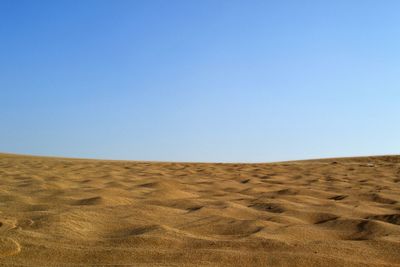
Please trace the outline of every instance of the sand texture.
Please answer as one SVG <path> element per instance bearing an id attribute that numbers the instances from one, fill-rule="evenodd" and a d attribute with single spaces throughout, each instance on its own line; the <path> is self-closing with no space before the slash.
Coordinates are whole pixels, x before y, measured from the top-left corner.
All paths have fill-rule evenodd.
<path id="1" fill-rule="evenodd" d="M 283 266 L 400 266 L 400 157 L 392 156 L 332 159 L 262 164 L 161 163 L 50 158 L 0 154 L 0 265 L 45 266 Z"/>

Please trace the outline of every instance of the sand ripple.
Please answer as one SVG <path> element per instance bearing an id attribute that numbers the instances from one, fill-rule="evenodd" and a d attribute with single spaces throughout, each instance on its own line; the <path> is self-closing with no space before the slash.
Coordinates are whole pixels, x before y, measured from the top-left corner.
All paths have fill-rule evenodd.
<path id="1" fill-rule="evenodd" d="M 67 159 L 21 156 L 0 154 L 0 262 L 5 265 L 54 266 L 82 265 L 192 266 L 400 266 L 400 156 L 352 158 L 261 164 L 231 164 L 163 163 Z"/>

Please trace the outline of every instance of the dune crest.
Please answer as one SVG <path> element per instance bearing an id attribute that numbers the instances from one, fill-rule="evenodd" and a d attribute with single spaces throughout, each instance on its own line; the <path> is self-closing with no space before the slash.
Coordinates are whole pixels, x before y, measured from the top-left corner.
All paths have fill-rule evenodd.
<path id="1" fill-rule="evenodd" d="M 254 266 L 400 266 L 400 156 L 391 156 L 329 159 L 258 164 L 165 163 L 94 160 L 38 157 L 0 154 L 0 262 L 5 265 L 55 266 L 77 265 L 194 266 L 224 266 L 231 265 Z"/>

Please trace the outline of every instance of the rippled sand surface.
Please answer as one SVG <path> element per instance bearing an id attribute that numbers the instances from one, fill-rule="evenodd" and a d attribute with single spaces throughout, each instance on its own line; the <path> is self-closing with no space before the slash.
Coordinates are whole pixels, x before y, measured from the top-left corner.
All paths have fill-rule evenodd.
<path id="1" fill-rule="evenodd" d="M 258 164 L 165 163 L 68 159 L 22 156 L 0 154 L 0 265 L 49 266 L 92 266 L 96 265 L 161 266 L 400 266 L 400 157 L 393 156 L 320 160 Z"/>

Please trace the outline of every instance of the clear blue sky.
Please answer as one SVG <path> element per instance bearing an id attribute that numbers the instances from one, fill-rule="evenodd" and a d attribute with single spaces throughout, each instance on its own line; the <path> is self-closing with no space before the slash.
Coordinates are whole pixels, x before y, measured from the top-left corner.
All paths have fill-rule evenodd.
<path id="1" fill-rule="evenodd" d="M 184 1 L 87 1 L 38 1 L 0 0 L 0 151 L 29 154 L 143 160 L 190 161 L 236 161 L 253 162 L 325 157 L 400 153 L 400 1 L 265 1 L 202 0 Z"/>

